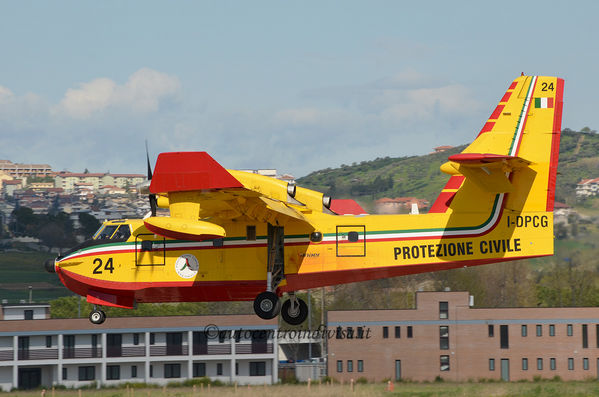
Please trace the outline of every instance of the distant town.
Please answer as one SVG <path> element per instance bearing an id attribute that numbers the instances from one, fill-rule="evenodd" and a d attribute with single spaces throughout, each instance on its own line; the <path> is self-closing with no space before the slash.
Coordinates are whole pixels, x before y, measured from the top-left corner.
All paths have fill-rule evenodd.
<path id="1" fill-rule="evenodd" d="M 147 197 L 138 193 L 138 186 L 147 180 L 147 176 L 142 174 L 119 174 L 90 172 L 86 170 L 81 173 L 62 171 L 53 171 L 49 164 L 31 164 L 15 163 L 10 160 L 0 160 L 0 227 L 6 228 L 16 207 L 28 207 L 37 215 L 63 212 L 69 215 L 74 225 L 78 229 L 79 214 L 83 213 L 91 215 L 99 221 L 128 218 L 141 218 L 151 210 Z M 288 174 L 278 175 L 275 169 L 245 170 L 246 171 L 277 178 L 294 183 L 294 177 Z"/>

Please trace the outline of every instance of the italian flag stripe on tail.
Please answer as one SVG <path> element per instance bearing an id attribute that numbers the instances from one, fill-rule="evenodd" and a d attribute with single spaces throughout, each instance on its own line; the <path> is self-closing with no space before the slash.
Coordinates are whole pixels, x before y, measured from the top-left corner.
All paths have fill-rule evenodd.
<path id="1" fill-rule="evenodd" d="M 535 108 L 553 108 L 554 106 L 554 98 L 535 98 Z"/>

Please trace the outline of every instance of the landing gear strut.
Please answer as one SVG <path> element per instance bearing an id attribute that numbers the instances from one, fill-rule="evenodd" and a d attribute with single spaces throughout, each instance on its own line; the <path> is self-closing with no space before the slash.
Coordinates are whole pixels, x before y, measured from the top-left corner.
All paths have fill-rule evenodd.
<path id="1" fill-rule="evenodd" d="M 94 305 L 93 309 L 90 313 L 89 318 L 90 322 L 97 325 L 102 324 L 106 320 L 106 316 L 105 312 L 100 309 L 99 309 Z"/>

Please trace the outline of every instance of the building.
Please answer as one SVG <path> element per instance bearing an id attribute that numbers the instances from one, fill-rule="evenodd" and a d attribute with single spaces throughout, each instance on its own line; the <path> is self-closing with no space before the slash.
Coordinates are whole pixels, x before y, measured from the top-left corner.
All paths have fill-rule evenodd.
<path id="1" fill-rule="evenodd" d="M 0 171 L 4 172 L 14 178 L 18 178 L 35 176 L 38 177 L 49 176 L 52 172 L 51 167 L 46 164 L 27 164 L 13 163 L 8 160 L 0 160 Z"/>
<path id="2" fill-rule="evenodd" d="M 35 303 L 8 304 L 3 301 L 0 307 L 0 320 L 29 320 L 50 319 L 50 304 L 43 304 Z"/>
<path id="3" fill-rule="evenodd" d="M 391 214 L 406 213 L 410 211 L 415 204 L 419 210 L 425 210 L 429 208 L 429 202 L 425 199 L 421 199 L 414 197 L 406 197 L 388 198 L 384 197 L 375 201 L 375 209 L 376 213 L 381 214 Z"/>
<path id="4" fill-rule="evenodd" d="M 387 379 L 398 380 L 431 381 L 438 377 L 453 381 L 464 381 L 486 379 L 529 380 L 559 376 L 564 380 L 581 380 L 599 377 L 599 308 L 472 308 L 468 292 L 418 292 L 416 296 L 416 308 L 404 310 L 328 311 L 329 330 L 336 326 L 336 336 L 328 340 L 328 375 L 340 380 L 364 378 L 375 381 Z"/>
<path id="5" fill-rule="evenodd" d="M 146 181 L 146 176 L 139 174 L 120 174 L 98 173 L 79 173 L 61 172 L 56 175 L 55 180 L 55 187 L 64 189 L 67 192 L 73 192 L 77 190 L 77 187 L 82 185 L 89 186 L 92 191 L 97 191 L 102 186 L 115 186 L 121 188 L 134 187 Z"/>
<path id="6" fill-rule="evenodd" d="M 599 177 L 594 179 L 584 179 L 579 182 L 576 187 L 576 196 L 585 198 L 595 196 L 599 193 Z"/>
<path id="7" fill-rule="evenodd" d="M 91 324 L 88 319 L 56 319 L 0 321 L 0 386 L 5 392 L 17 387 L 24 388 L 48 387 L 59 385 L 70 387 L 80 387 L 95 384 L 108 386 L 129 382 L 141 382 L 159 384 L 205 376 L 225 382 L 244 384 L 271 384 L 278 380 L 277 356 L 278 342 L 275 335 L 277 320 L 264 321 L 253 315 L 229 315 L 225 316 L 187 316 L 110 318 L 101 326 Z"/>

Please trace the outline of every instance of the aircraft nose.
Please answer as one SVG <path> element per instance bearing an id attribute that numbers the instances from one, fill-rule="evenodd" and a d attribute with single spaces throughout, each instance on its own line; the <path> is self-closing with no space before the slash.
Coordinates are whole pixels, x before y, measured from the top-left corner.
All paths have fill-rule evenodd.
<path id="1" fill-rule="evenodd" d="M 44 267 L 47 272 L 51 273 L 55 273 L 55 260 L 53 259 L 49 259 L 44 262 Z"/>

